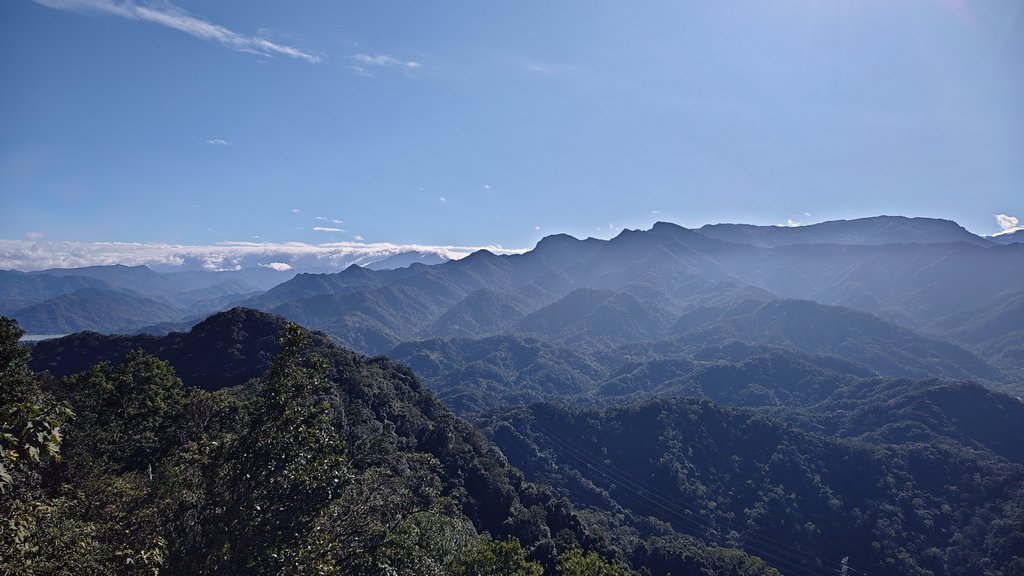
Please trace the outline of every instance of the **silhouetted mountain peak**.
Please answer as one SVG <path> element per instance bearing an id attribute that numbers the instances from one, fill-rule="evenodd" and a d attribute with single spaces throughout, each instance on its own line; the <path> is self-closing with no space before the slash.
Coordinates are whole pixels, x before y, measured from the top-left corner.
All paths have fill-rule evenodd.
<path id="1" fill-rule="evenodd" d="M 337 274 L 339 277 L 348 279 L 355 278 L 365 278 L 373 275 L 373 270 L 353 263 Z"/>
<path id="2" fill-rule="evenodd" d="M 492 252 L 486 249 L 480 249 L 471 253 L 462 260 L 468 262 L 492 259 L 493 258 L 498 258 L 498 256 Z"/>
<path id="3" fill-rule="evenodd" d="M 549 247 L 571 245 L 581 242 L 582 241 L 568 234 L 561 233 L 544 236 L 536 245 L 535 250 Z"/>

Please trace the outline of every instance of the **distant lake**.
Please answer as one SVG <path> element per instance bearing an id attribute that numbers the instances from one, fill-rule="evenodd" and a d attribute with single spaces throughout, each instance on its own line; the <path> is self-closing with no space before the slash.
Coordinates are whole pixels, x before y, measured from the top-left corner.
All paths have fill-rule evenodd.
<path id="1" fill-rule="evenodd" d="M 36 342 L 50 339 L 59 338 L 69 335 L 67 334 L 24 334 L 19 340 L 19 342 Z"/>

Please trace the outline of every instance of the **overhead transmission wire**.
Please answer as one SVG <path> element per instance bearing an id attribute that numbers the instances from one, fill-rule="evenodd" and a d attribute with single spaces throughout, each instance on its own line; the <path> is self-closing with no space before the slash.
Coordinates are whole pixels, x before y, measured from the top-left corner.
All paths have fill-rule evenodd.
<path id="1" fill-rule="evenodd" d="M 700 510 L 683 501 L 679 501 L 673 496 L 624 471 L 619 470 L 593 457 L 584 449 L 566 439 L 562 439 L 541 424 L 537 423 L 547 437 L 563 446 L 563 453 L 567 449 L 576 452 L 590 468 L 596 466 L 604 471 L 605 475 L 621 484 L 625 484 L 628 492 L 632 491 L 643 498 L 643 491 L 649 492 L 656 501 L 645 497 L 648 503 L 654 502 L 662 507 L 680 507 L 685 508 L 699 516 Z M 826 565 L 830 564 L 840 567 L 831 569 L 839 574 L 842 563 L 817 554 L 810 550 L 803 550 L 761 534 L 750 533 L 746 535 L 748 539 L 760 541 L 760 547 L 779 554 L 798 555 L 810 555 Z M 721 523 L 738 530 L 745 530 L 747 528 L 722 517 Z M 676 516 L 687 520 L 692 524 L 703 530 L 707 526 L 687 516 L 681 516 L 677 511 Z M 847 571 L 866 575 L 866 572 L 847 566 Z M 797 566 L 802 570 L 808 568 L 806 564 L 802 563 Z"/>
<path id="2" fill-rule="evenodd" d="M 560 452 L 568 456 L 574 456 L 576 460 L 591 468 L 597 467 L 608 478 L 618 483 L 623 491 L 628 493 L 636 500 L 645 500 L 648 507 L 653 503 L 658 510 L 665 509 L 677 518 L 702 531 L 708 527 L 696 519 L 681 514 L 672 508 L 679 507 L 690 508 L 691 513 L 699 511 L 673 499 L 658 489 L 638 479 L 595 460 L 583 451 L 565 444 L 568 440 L 561 441 L 550 430 L 544 429 L 544 434 L 559 445 Z M 803 562 L 797 563 L 786 557 L 810 555 L 820 561 L 828 570 L 841 573 L 841 562 L 829 559 L 807 550 L 801 550 L 756 533 L 748 533 L 747 538 L 752 541 L 757 540 L 758 553 L 772 559 L 778 563 L 789 565 L 803 572 L 809 569 L 819 569 L 817 565 L 810 566 Z M 745 528 L 722 518 L 722 523 L 741 530 Z M 847 566 L 848 571 L 863 574 L 867 573 Z M 828 564 L 839 566 L 839 568 L 827 568 Z M 648 497 L 644 492 L 652 493 Z"/>
<path id="3" fill-rule="evenodd" d="M 619 472 L 591 459 L 587 455 L 566 446 L 552 435 L 549 431 L 545 430 L 544 434 L 559 445 L 559 450 L 564 454 L 591 468 L 599 467 L 604 475 L 618 484 L 620 489 L 629 494 L 635 501 L 646 500 L 646 505 L 654 511 L 662 513 L 667 512 L 693 527 L 698 533 L 702 533 L 708 526 L 696 519 L 681 513 L 675 509 L 679 504 L 658 494 L 656 490 L 639 480 L 623 477 L 626 473 Z M 818 566 L 792 560 L 790 556 L 807 554 L 796 549 L 789 551 L 764 543 L 760 543 L 756 552 L 781 567 L 786 566 L 794 568 L 799 572 L 817 574 Z M 815 556 L 819 559 L 827 562 L 830 560 Z M 652 496 L 647 496 L 644 492 L 651 492 Z"/>
<path id="4" fill-rule="evenodd" d="M 596 468 L 607 477 L 619 484 L 623 491 L 632 495 L 634 500 L 645 501 L 648 507 L 653 504 L 655 510 L 664 509 L 680 520 L 702 532 L 710 526 L 700 519 L 700 510 L 686 502 L 680 500 L 649 484 L 644 481 L 601 461 L 567 439 L 563 439 L 535 419 L 533 424 L 550 440 L 558 446 L 563 454 L 574 456 L 577 461 L 591 468 Z M 810 550 L 800 549 L 756 532 L 749 532 L 744 535 L 746 539 L 757 546 L 759 554 L 770 553 L 773 560 L 804 572 L 818 569 L 822 566 L 835 573 L 841 573 L 842 567 L 841 562 L 824 557 Z M 719 522 L 737 531 L 745 531 L 747 528 L 725 518 L 721 518 Z M 805 562 L 789 559 L 795 556 L 800 557 L 810 556 L 819 561 L 821 565 L 809 565 Z M 866 572 L 847 566 L 847 572 L 868 576 Z M 678 509 L 695 514 L 697 519 L 680 513 Z"/>

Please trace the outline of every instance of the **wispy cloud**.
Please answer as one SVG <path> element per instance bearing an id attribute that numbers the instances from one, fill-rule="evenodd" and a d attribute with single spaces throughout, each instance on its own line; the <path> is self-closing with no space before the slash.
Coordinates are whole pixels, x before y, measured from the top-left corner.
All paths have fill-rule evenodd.
<path id="1" fill-rule="evenodd" d="M 1018 217 L 1005 214 L 996 214 L 995 219 L 997 224 L 1001 230 L 992 236 L 998 236 L 1013 233 L 1017 231 L 1024 230 L 1024 226 L 1020 226 L 1020 220 Z"/>
<path id="2" fill-rule="evenodd" d="M 42 238 L 44 235 L 44 233 L 37 231 L 30 231 L 25 233 L 26 238 L 34 240 Z"/>
<path id="3" fill-rule="evenodd" d="M 204 40 L 215 42 L 233 50 L 258 54 L 265 56 L 281 55 L 314 63 L 322 61 L 319 56 L 290 46 L 274 42 L 262 36 L 248 36 L 192 15 L 167 1 L 142 3 L 130 0 L 34 0 L 39 4 L 55 9 L 86 13 L 115 15 L 120 17 L 154 23 L 179 31 Z"/>
<path id="4" fill-rule="evenodd" d="M 792 220 L 793 219 L 787 219 L 787 222 L 783 224 L 778 224 L 775 226 L 780 227 L 788 227 L 792 228 L 795 227 L 799 227 L 802 225 L 800 222 Z"/>
<path id="5" fill-rule="evenodd" d="M 290 212 L 295 213 L 300 213 L 301 211 L 300 209 L 294 208 L 290 210 L 292 211 Z"/>
<path id="6" fill-rule="evenodd" d="M 209 245 L 182 245 L 158 243 L 103 243 L 14 240 L 0 240 L 0 269 L 33 270 L 115 264 L 144 265 L 166 270 L 233 270 L 286 263 L 294 269 L 341 270 L 351 264 L 368 264 L 400 253 L 412 251 L 435 254 L 450 259 L 458 259 L 480 249 L 486 249 L 497 254 L 523 253 L 525 249 L 507 249 L 499 245 L 489 246 L 470 246 L 343 242 L 312 244 L 295 242 L 281 243 L 257 242 L 226 242 Z"/>
<path id="7" fill-rule="evenodd" d="M 337 219 L 333 219 L 322 216 L 316 216 L 315 219 L 318 220 L 329 222 L 336 224 L 343 224 L 344 222 L 343 220 Z"/>
<path id="8" fill-rule="evenodd" d="M 439 201 L 443 203 L 447 202 L 447 198 L 443 196 L 442 196 L 438 198 Z"/>
<path id="9" fill-rule="evenodd" d="M 368 76 L 372 76 L 371 70 L 375 68 L 397 68 L 411 71 L 422 68 L 422 64 L 413 60 L 404 60 L 385 54 L 356 53 L 351 56 L 352 68 L 357 73 Z"/>
<path id="10" fill-rule="evenodd" d="M 206 140 L 206 144 L 217 146 L 227 146 L 232 144 L 231 142 L 223 139 L 209 139 L 211 140 Z"/>
<path id="11" fill-rule="evenodd" d="M 344 232 L 344 230 L 339 228 L 333 227 L 320 227 L 318 226 L 313 228 L 314 231 L 325 232 Z"/>

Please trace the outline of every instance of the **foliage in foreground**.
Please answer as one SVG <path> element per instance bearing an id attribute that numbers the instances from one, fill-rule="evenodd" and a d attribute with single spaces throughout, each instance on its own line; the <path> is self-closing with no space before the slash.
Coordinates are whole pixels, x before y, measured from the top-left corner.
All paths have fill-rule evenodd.
<path id="1" fill-rule="evenodd" d="M 4 322 L 1 346 L 4 407 L 28 405 L 29 410 L 4 410 L 2 419 L 8 467 L 0 500 L 0 575 L 82 574 L 524 574 L 630 574 L 623 562 L 636 556 L 639 541 L 587 529 L 569 502 L 525 481 L 483 437 L 440 405 L 412 374 L 383 359 L 368 360 L 335 348 L 311 348 L 306 332 L 289 325 L 266 375 L 237 391 L 211 391 L 183 387 L 169 364 L 140 351 L 130 352 L 118 367 L 104 363 L 57 381 L 29 372 L 26 352 L 16 344 L 20 332 L 13 323 Z M 715 552 L 693 545 L 688 560 L 695 574 L 713 574 Z M 26 419 L 34 430 L 50 432 L 25 437 Z"/>

